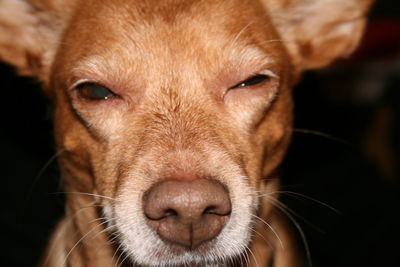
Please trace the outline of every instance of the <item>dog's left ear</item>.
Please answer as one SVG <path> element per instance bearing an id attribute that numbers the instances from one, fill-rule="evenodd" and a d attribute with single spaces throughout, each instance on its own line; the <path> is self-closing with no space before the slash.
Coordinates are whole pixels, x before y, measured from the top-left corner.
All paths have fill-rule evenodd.
<path id="1" fill-rule="evenodd" d="M 0 0 L 0 60 L 12 65 L 17 69 L 20 74 L 34 76 L 43 80 L 45 71 L 50 65 L 58 44 L 59 36 L 61 33 L 60 14 L 66 10 L 60 12 L 61 6 L 55 4 L 62 2 L 54 0 Z"/>
<path id="2" fill-rule="evenodd" d="M 294 66 L 300 71 L 321 67 L 340 57 L 346 57 L 356 48 L 362 35 L 366 20 L 366 14 L 374 0 L 261 0 L 268 11 L 293 60 Z"/>

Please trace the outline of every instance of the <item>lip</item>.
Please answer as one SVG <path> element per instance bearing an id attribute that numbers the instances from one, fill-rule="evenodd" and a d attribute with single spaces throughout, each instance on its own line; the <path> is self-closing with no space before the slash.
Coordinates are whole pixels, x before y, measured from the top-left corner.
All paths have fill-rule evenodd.
<path id="1" fill-rule="evenodd" d="M 168 254 L 173 255 L 177 258 L 186 253 L 191 253 L 197 257 L 195 258 L 207 258 L 209 259 L 214 257 L 210 257 L 210 253 L 214 250 L 213 249 L 212 241 L 207 241 L 192 250 L 189 250 L 177 244 L 168 243 L 164 253 Z M 182 267 L 198 267 L 209 266 L 211 263 L 211 266 L 215 265 L 219 267 L 217 259 L 214 260 L 205 261 L 200 263 L 197 262 L 183 263 L 176 262 L 173 266 Z M 162 259 L 160 259 L 160 263 L 162 263 Z M 163 257 L 160 254 L 161 258 Z"/>
<path id="2" fill-rule="evenodd" d="M 195 248 L 193 249 L 189 249 L 182 246 L 183 245 L 168 242 L 168 244 L 166 241 L 166 245 L 168 246 L 167 250 L 169 250 L 169 252 L 174 254 L 176 255 L 180 255 L 186 253 L 193 253 L 203 255 L 205 256 L 212 251 L 213 247 L 212 242 L 213 244 L 213 240 L 209 240 L 211 241 L 206 241 L 202 243 Z"/>

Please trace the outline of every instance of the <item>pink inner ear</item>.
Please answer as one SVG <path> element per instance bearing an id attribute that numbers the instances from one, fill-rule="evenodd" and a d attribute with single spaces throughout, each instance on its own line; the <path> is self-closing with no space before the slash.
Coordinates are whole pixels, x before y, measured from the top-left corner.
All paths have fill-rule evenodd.
<path id="1" fill-rule="evenodd" d="M 283 5 L 277 5 L 267 6 L 268 0 L 264 0 L 267 10 L 269 7 L 271 16 L 276 25 L 278 30 L 288 49 L 291 57 L 296 69 L 300 72 L 309 69 L 323 67 L 338 58 L 348 56 L 356 47 L 362 35 L 365 23 L 365 16 L 373 0 L 358 1 L 358 0 L 339 1 L 335 0 L 315 1 L 301 1 L 289 0 L 291 4 Z"/>
<path id="2" fill-rule="evenodd" d="M 325 38 L 321 38 L 316 42 L 312 44 L 313 47 L 308 59 L 306 59 L 305 69 L 319 68 L 329 64 L 334 60 L 340 58 L 346 57 L 350 55 L 355 49 L 359 43 L 364 29 L 365 23 L 365 19 L 358 19 L 358 20 L 341 23 L 336 25 L 329 31 L 329 30 L 321 35 Z"/>
<path id="3" fill-rule="evenodd" d="M 52 27 L 48 27 L 47 21 L 49 21 L 50 7 L 45 6 L 52 4 L 52 1 L 34 1 L 39 6 L 33 7 L 29 1 L 23 0 L 0 0 L 0 26 L 1 30 L 0 39 L 0 60 L 12 65 L 17 68 L 19 74 L 35 76 L 41 80 L 45 80 L 43 76 L 44 70 L 49 63 L 44 61 L 45 53 L 52 54 L 52 42 L 56 43 L 56 39 L 57 32 L 54 32 L 54 25 L 58 25 L 55 20 L 52 20 Z M 65 15 L 68 12 L 64 11 Z"/>
<path id="4" fill-rule="evenodd" d="M 33 13 L 30 7 L 26 1 L 16 0 L 4 0 L 0 2 L 0 27 L 2 28 L 2 32 L 0 36 L 0 59 L 18 68 L 20 72 L 27 74 L 29 62 L 25 55 L 32 53 L 28 50 L 35 50 L 35 43 L 32 39 L 36 38 L 34 30 L 33 30 L 37 23 L 37 19 L 32 15 Z"/>

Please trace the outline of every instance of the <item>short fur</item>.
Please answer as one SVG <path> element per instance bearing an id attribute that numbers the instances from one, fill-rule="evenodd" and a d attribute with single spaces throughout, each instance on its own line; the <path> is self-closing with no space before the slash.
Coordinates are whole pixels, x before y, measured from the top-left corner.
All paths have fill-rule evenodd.
<path id="1" fill-rule="evenodd" d="M 237 265 L 287 267 L 302 266 L 304 262 L 287 223 L 276 207 L 279 188 L 277 169 L 284 155 L 292 134 L 292 110 L 291 89 L 305 70 L 325 66 L 336 58 L 350 55 L 361 37 L 370 0 L 151 0 L 0 0 L 0 59 L 15 66 L 21 74 L 34 76 L 43 83 L 44 90 L 54 103 L 54 123 L 57 148 L 67 199 L 67 214 L 60 222 L 52 237 L 42 266 L 101 267 L 128 265 L 146 266 L 226 266 L 235 261 Z M 182 251 L 162 241 L 146 224 L 141 201 L 144 192 L 163 178 L 178 172 L 190 172 L 202 177 L 212 177 L 228 187 L 232 203 L 232 214 L 224 230 L 201 251 Z M 97 82 L 113 90 L 120 98 L 93 103 L 78 96 L 76 85 L 85 81 Z M 257 74 L 266 74 L 269 78 L 261 86 L 231 88 L 235 85 Z"/>

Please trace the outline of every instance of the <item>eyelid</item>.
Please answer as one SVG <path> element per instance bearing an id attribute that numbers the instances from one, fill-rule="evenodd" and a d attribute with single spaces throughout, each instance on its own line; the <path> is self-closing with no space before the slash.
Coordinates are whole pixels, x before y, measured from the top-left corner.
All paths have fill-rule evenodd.
<path id="1" fill-rule="evenodd" d="M 90 83 L 97 84 L 103 86 L 98 80 L 92 79 L 80 79 L 76 81 L 67 89 L 70 91 L 74 90 L 75 89 L 80 85 L 86 83 Z"/>
<path id="2" fill-rule="evenodd" d="M 256 72 L 252 75 L 248 76 L 248 78 L 247 78 L 239 83 L 238 83 L 228 89 L 233 89 L 241 87 L 248 87 L 244 84 L 247 82 L 260 76 L 265 76 L 265 79 L 279 79 L 279 76 L 277 75 L 272 71 L 267 69 L 262 71 Z M 257 82 L 257 84 L 262 82 L 264 81 L 259 81 L 261 82 Z"/>
<path id="3" fill-rule="evenodd" d="M 264 70 L 259 72 L 258 71 L 258 75 L 265 75 L 271 77 L 269 78 L 274 78 L 276 79 L 280 77 L 272 71 L 270 70 Z"/>

